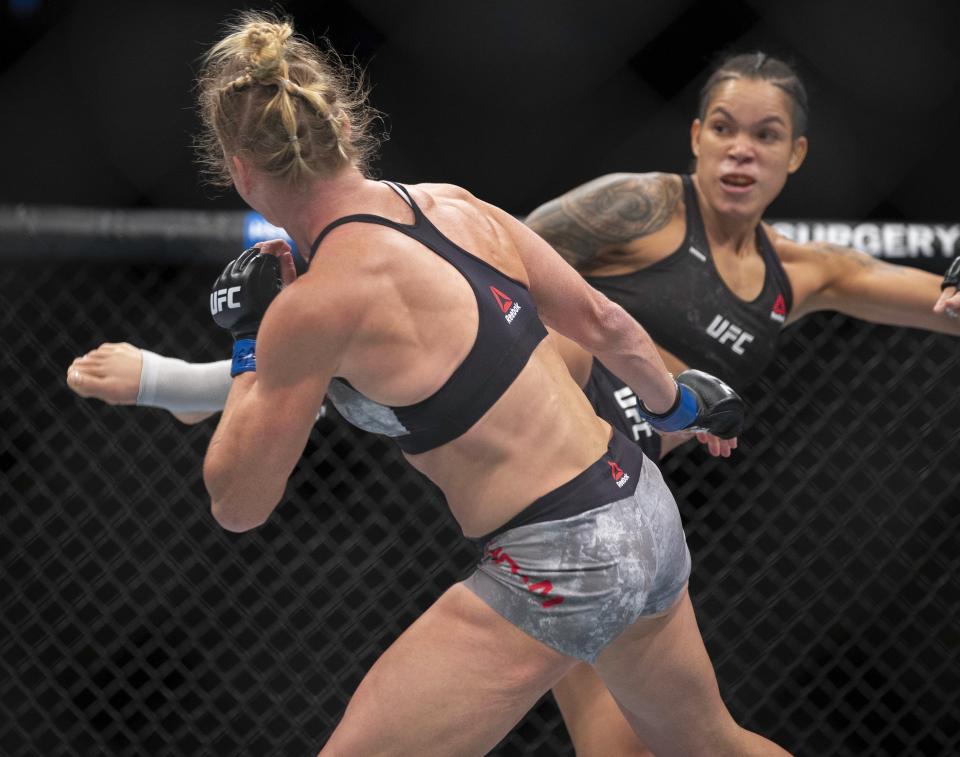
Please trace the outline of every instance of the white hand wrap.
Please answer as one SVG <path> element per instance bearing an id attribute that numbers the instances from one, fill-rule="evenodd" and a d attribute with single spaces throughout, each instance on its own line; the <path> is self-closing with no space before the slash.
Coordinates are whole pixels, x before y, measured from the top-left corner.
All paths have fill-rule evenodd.
<path id="1" fill-rule="evenodd" d="M 156 407 L 173 412 L 213 412 L 222 410 L 232 383 L 230 374 L 231 360 L 225 360 L 212 363 L 188 363 L 182 360 L 162 356 L 147 350 L 143 349 L 140 382 L 136 405 Z"/>

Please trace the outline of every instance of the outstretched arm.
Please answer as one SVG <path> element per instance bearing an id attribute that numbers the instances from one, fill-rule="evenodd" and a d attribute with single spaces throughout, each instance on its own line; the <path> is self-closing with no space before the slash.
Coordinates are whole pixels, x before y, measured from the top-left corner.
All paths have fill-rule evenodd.
<path id="1" fill-rule="evenodd" d="M 649 335 L 624 309 L 590 286 L 574 268 L 567 264 L 545 240 L 504 212 L 490 205 L 488 210 L 510 231 L 529 278 L 531 292 L 541 318 L 545 324 L 598 358 L 615 374 L 631 387 L 647 408 L 654 412 L 664 412 L 672 406 L 676 397 L 676 386 Z"/>
<path id="2" fill-rule="evenodd" d="M 911 267 L 887 263 L 857 250 L 824 243 L 798 244 L 779 239 L 777 245 L 793 286 L 796 301 L 788 321 L 794 321 L 809 313 L 822 310 L 833 310 L 874 323 L 919 328 L 960 336 L 960 297 L 955 286 L 941 291 L 943 277 Z"/>
<path id="3" fill-rule="evenodd" d="M 618 173 L 602 176 L 570 191 L 540 206 L 527 216 L 525 223 L 548 242 L 570 265 L 581 271 L 595 267 L 603 254 L 614 251 L 630 241 L 650 235 L 664 228 L 674 215 L 682 194 L 680 178 L 674 175 L 657 173 L 639 174 Z"/>

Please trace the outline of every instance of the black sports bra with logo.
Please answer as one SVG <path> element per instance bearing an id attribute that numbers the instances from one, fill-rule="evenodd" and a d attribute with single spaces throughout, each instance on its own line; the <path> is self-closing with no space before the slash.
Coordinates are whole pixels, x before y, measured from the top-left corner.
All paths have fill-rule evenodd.
<path id="1" fill-rule="evenodd" d="M 364 396 L 342 378 L 334 378 L 328 389 L 328 398 L 346 420 L 365 430 L 393 437 L 404 452 L 411 454 L 426 452 L 459 437 L 473 426 L 506 391 L 526 365 L 533 351 L 547 333 L 539 317 L 528 288 L 450 241 L 429 221 L 404 186 L 391 182 L 384 182 L 406 200 L 414 213 L 414 224 L 402 224 L 372 214 L 360 214 L 341 217 L 324 228 L 311 247 L 311 258 L 327 234 L 335 228 L 346 223 L 370 223 L 386 226 L 414 239 L 436 253 L 461 273 L 471 286 L 477 302 L 479 319 L 476 339 L 469 353 L 440 389 L 424 400 L 408 406 L 386 406 Z"/>
<path id="2" fill-rule="evenodd" d="M 650 334 L 655 342 L 688 365 L 714 374 L 738 389 L 753 381 L 774 358 L 781 330 L 792 306 L 792 289 L 779 258 L 761 226 L 756 227 L 757 247 L 765 265 L 765 277 L 761 293 L 751 301 L 742 300 L 726 286 L 715 267 L 692 180 L 689 176 L 682 176 L 686 217 L 686 235 L 679 248 L 669 256 L 643 269 L 622 275 L 586 277 L 590 284 L 626 309 Z"/>

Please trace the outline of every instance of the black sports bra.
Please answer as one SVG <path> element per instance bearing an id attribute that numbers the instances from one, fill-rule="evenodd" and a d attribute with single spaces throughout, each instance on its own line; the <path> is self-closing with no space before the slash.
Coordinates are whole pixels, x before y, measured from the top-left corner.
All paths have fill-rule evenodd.
<path id="1" fill-rule="evenodd" d="M 654 341 L 686 364 L 710 372 L 739 389 L 752 382 L 775 357 L 780 334 L 792 305 L 791 285 L 777 254 L 761 226 L 756 229 L 757 248 L 766 266 L 762 291 L 752 302 L 741 299 L 726 286 L 716 269 L 691 178 L 682 176 L 686 211 L 686 235 L 679 248 L 669 256 L 645 268 L 622 275 L 586 277 L 590 284 L 626 309 L 650 334 Z"/>
<path id="2" fill-rule="evenodd" d="M 402 450 L 410 454 L 422 453 L 440 446 L 464 434 L 494 405 L 523 369 L 533 351 L 547 333 L 539 317 L 527 287 L 450 241 L 428 220 L 405 187 L 391 182 L 385 182 L 408 202 L 414 213 L 414 224 L 402 224 L 372 214 L 360 214 L 341 217 L 324 228 L 311 247 L 311 259 L 327 234 L 340 225 L 356 222 L 378 224 L 394 229 L 416 240 L 440 256 L 460 272 L 469 283 L 477 301 L 479 320 L 476 339 L 469 353 L 440 389 L 424 400 L 408 406 L 387 406 L 369 399 L 353 388 L 344 378 L 333 378 L 327 396 L 344 418 L 360 428 L 395 438 Z"/>

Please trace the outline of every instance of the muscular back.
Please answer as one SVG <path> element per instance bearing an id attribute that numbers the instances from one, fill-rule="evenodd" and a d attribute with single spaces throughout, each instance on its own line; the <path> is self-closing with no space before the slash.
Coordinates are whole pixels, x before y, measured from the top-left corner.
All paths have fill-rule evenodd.
<path id="1" fill-rule="evenodd" d="M 422 244 L 394 230 L 356 222 L 337 228 L 324 242 L 303 284 L 310 283 L 314 297 L 335 299 L 354 312 L 357 324 L 335 372 L 367 397 L 385 405 L 408 406 L 429 397 L 444 384 L 471 349 L 477 336 L 478 318 L 476 295 L 460 272 Z M 610 430 L 595 415 L 548 340 L 538 345 L 525 368 L 490 410 L 465 434 L 439 448 L 408 458 L 443 489 L 455 515 L 467 534 L 480 535 L 500 525 L 530 502 L 568 480 L 599 458 L 606 447 Z M 412 187 L 412 195 L 429 220 L 453 243 L 520 282 L 529 283 L 514 232 L 502 216 L 493 216 L 484 204 L 458 188 L 439 185 Z M 361 209 L 403 223 L 412 222 L 412 212 L 399 197 L 381 196 L 379 206 Z"/>

